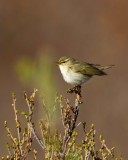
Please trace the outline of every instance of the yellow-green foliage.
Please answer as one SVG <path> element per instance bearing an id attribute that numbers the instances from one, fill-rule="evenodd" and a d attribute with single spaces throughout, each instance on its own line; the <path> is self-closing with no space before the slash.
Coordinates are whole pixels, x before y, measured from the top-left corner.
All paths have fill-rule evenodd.
<path id="1" fill-rule="evenodd" d="M 29 155 L 33 155 L 33 159 L 59 160 L 110 160 L 108 159 L 117 160 L 122 160 L 122 158 L 117 158 L 114 154 L 114 148 L 109 148 L 106 143 L 104 139 L 100 134 L 99 138 L 100 145 L 99 148 L 95 139 L 96 131 L 93 124 L 91 125 L 89 130 L 86 129 L 86 122 L 81 122 L 77 125 L 77 119 L 79 115 L 80 97 L 80 92 L 75 91 L 75 94 L 78 94 L 74 105 L 70 105 L 69 99 L 64 99 L 62 96 L 56 97 L 56 108 L 60 110 L 60 115 L 58 118 L 58 120 L 62 119 L 63 131 L 60 132 L 57 127 L 53 129 L 51 121 L 52 120 L 51 115 L 46 110 L 46 114 L 43 117 L 39 122 L 39 126 L 36 126 L 36 128 L 40 128 L 41 136 L 39 137 L 35 129 L 35 125 L 33 121 L 33 117 L 35 104 L 35 97 L 37 90 L 34 90 L 30 97 L 29 97 L 25 91 L 24 97 L 28 107 L 28 113 L 22 112 L 22 114 L 25 118 L 26 127 L 24 129 L 19 119 L 20 115 L 16 107 L 16 97 L 13 93 L 13 103 L 12 105 L 14 110 L 15 116 L 15 125 L 17 133 L 17 137 L 14 137 L 6 121 L 5 122 L 5 127 L 7 131 L 7 135 L 10 141 L 6 146 L 8 150 L 8 154 L 6 157 L 2 157 L 2 159 L 13 160 L 26 160 Z M 80 136 L 78 132 L 76 132 L 76 127 L 83 127 L 84 137 L 80 144 L 77 144 L 77 140 Z M 34 138 L 42 150 L 40 154 L 42 156 L 37 159 L 37 155 L 40 153 L 32 146 Z M 45 105 L 43 109 L 47 108 Z M 56 112 L 56 110 L 53 111 Z"/>

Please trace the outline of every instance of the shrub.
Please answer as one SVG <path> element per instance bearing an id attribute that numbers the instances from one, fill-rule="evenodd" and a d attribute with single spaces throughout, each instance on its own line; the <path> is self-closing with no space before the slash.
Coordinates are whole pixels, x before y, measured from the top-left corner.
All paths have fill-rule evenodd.
<path id="1" fill-rule="evenodd" d="M 33 139 L 36 139 L 37 143 L 42 149 L 42 156 L 38 159 L 55 160 L 106 160 L 110 159 L 117 160 L 122 160 L 122 158 L 117 158 L 114 154 L 114 147 L 110 148 L 107 145 L 105 139 L 100 134 L 99 138 L 100 144 L 99 148 L 95 139 L 96 131 L 93 124 L 90 127 L 89 131 L 87 131 L 85 122 L 81 122 L 77 124 L 77 120 L 79 115 L 80 105 L 82 104 L 81 99 L 81 88 L 79 85 L 78 87 L 68 90 L 69 93 L 75 93 L 76 97 L 74 106 L 71 105 L 68 99 L 64 98 L 61 96 L 57 96 L 55 101 L 56 103 L 54 111 L 55 113 L 58 105 L 59 106 L 60 112 L 60 116 L 62 123 L 63 127 L 63 131 L 61 133 L 56 127 L 53 131 L 51 114 L 55 114 L 49 112 L 49 111 L 44 103 L 45 115 L 42 120 L 39 121 L 40 130 L 42 137 L 39 137 L 35 129 L 35 125 L 33 121 L 33 117 L 35 104 L 35 98 L 37 90 L 34 90 L 30 97 L 29 97 L 25 91 L 24 98 L 27 104 L 28 108 L 28 113 L 23 112 L 20 114 L 24 115 L 26 127 L 23 129 L 22 125 L 19 119 L 19 113 L 16 107 L 16 96 L 17 95 L 13 94 L 13 103 L 12 105 L 14 110 L 15 116 L 15 125 L 17 132 L 17 137 L 14 137 L 8 125 L 6 120 L 4 124 L 7 131 L 7 135 L 10 142 L 6 145 L 8 150 L 8 154 L 6 157 L 2 157 L 2 159 L 13 160 L 23 160 L 27 159 L 30 154 L 33 154 L 33 159 L 37 160 L 37 155 L 38 151 L 32 147 Z M 76 128 L 82 126 L 84 134 L 84 138 L 81 143 L 82 144 L 77 145 L 77 140 L 80 136 L 76 129 Z M 43 156 L 44 154 L 44 158 L 42 158 Z"/>

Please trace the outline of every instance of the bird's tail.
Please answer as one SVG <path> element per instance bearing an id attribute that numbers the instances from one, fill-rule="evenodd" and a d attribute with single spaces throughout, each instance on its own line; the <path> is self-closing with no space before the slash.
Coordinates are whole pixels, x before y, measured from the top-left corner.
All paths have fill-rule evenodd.
<path id="1" fill-rule="evenodd" d="M 113 67 L 115 65 L 105 65 L 107 66 L 96 65 L 96 69 L 97 68 L 101 70 L 105 70 Z"/>

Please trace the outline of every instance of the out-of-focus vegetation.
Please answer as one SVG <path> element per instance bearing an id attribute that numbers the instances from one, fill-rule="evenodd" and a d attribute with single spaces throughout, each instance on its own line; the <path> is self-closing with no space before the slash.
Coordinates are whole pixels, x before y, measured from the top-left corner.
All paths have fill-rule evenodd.
<path id="1" fill-rule="evenodd" d="M 40 92 L 40 95 L 45 98 L 45 102 L 47 103 L 47 108 L 54 104 L 54 98 L 56 93 L 57 87 L 55 86 L 57 86 L 55 82 L 55 74 L 54 69 L 56 65 L 56 63 L 53 63 L 54 59 L 54 58 L 52 55 L 53 52 L 49 50 L 45 50 L 40 53 L 40 55 L 36 61 L 35 61 L 29 57 L 24 57 L 20 59 L 17 63 L 16 68 L 17 73 L 20 80 L 24 85 L 30 88 L 38 88 Z M 49 109 L 52 113 L 52 109 L 50 108 Z"/>

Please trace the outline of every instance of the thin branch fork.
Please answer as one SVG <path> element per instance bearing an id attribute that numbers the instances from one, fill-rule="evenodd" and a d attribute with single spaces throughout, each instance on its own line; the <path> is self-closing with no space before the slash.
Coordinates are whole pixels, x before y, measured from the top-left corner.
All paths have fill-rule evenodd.
<path id="1" fill-rule="evenodd" d="M 29 112 L 29 114 L 28 121 L 33 134 L 35 139 L 36 139 L 38 143 L 42 149 L 45 149 L 46 147 L 42 140 L 38 137 L 36 132 L 35 131 L 32 121 L 32 117 L 33 111 L 34 101 L 35 95 L 37 91 L 35 88 L 34 91 L 32 95 L 31 94 L 30 99 L 28 98 L 26 93 L 25 91 L 24 96 L 26 100 L 28 106 Z"/>
<path id="2" fill-rule="evenodd" d="M 68 90 L 68 93 L 74 93 L 76 94 L 75 107 L 70 107 L 69 102 L 65 102 L 67 103 L 67 106 L 65 110 L 62 107 L 61 110 L 62 122 L 65 129 L 65 133 L 63 141 L 62 152 L 62 153 L 61 157 L 64 158 L 65 156 L 68 144 L 72 136 L 73 132 L 76 127 L 76 124 L 79 112 L 79 106 L 82 102 L 81 101 L 81 86 L 77 86 L 73 88 Z M 72 111 L 73 115 L 71 115 L 70 111 Z"/>

